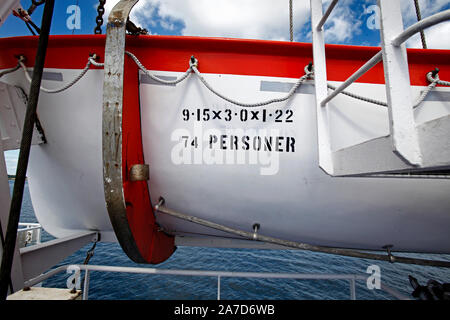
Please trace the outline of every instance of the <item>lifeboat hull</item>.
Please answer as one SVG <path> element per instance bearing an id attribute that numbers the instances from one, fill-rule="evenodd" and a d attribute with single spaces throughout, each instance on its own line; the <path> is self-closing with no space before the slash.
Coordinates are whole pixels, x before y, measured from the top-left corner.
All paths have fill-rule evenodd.
<path id="1" fill-rule="evenodd" d="M 153 232 L 162 232 L 168 237 L 156 258 L 145 257 L 145 262 L 159 262 L 167 258 L 177 245 L 258 247 L 257 242 L 244 240 L 223 232 L 155 212 L 151 209 L 163 196 L 167 208 L 234 228 L 252 232 L 255 223 L 259 224 L 259 233 L 277 238 L 323 246 L 375 250 L 391 244 L 394 251 L 450 253 L 450 183 L 446 176 L 331 177 L 319 167 L 314 89 L 313 81 L 307 81 L 299 87 L 290 99 L 261 107 L 242 108 L 225 101 L 206 88 L 194 73 L 178 85 L 164 85 L 151 79 L 126 55 L 124 91 L 124 109 L 135 111 L 124 120 L 123 154 L 134 154 L 123 159 L 124 178 L 132 165 L 139 162 L 149 165 L 149 179 L 141 187 L 125 186 L 134 199 L 148 199 L 148 203 L 135 206 L 134 216 L 127 216 L 137 247 L 158 243 L 145 240 Z M 104 73 L 102 68 L 92 67 L 78 83 L 60 94 L 41 93 L 37 112 L 48 143 L 32 146 L 28 172 L 30 193 L 37 218 L 47 231 L 58 238 L 83 230 L 100 230 L 103 241 L 119 241 L 109 218 L 104 195 L 102 149 L 102 95 Z M 126 50 L 133 53 L 151 73 L 163 79 L 176 79 L 187 69 L 192 54 L 199 60 L 198 68 L 210 85 L 226 96 L 246 104 L 284 96 L 304 72 L 304 68 L 312 59 L 311 44 L 248 40 L 153 36 L 128 37 Z M 339 95 L 330 104 L 333 125 L 330 134 L 334 151 L 389 134 L 388 114 L 386 108 Z M 52 36 L 49 43 L 43 86 L 54 89 L 74 78 L 85 67 L 89 53 L 104 54 L 104 36 Z M 326 50 L 329 82 L 338 86 L 380 49 L 376 48 L 329 45 Z M 418 96 L 427 85 L 425 74 L 439 65 L 441 78 L 450 78 L 448 50 L 408 50 L 413 96 Z M 1 40 L 0 70 L 16 65 L 15 54 L 26 54 L 30 68 L 38 42 L 34 36 Z M 449 90 L 439 86 L 416 112 L 416 122 L 420 123 L 450 114 Z M 385 101 L 383 66 L 381 62 L 350 87 L 348 91 Z M 20 71 L 6 76 L 1 80 L 28 90 L 29 85 Z"/>

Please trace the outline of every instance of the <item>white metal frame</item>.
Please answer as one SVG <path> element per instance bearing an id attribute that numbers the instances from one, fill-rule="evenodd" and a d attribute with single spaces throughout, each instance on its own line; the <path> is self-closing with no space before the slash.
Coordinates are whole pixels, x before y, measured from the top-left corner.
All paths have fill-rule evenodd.
<path id="1" fill-rule="evenodd" d="M 420 21 L 403 31 L 403 25 L 400 5 L 399 1 L 378 0 L 381 14 L 381 27 L 380 31 L 382 50 L 376 54 L 366 63 L 338 87 L 335 91 L 328 95 L 327 84 L 324 33 L 323 26 L 338 1 L 333 0 L 324 15 L 322 11 L 322 0 L 310 0 L 316 97 L 317 123 L 319 165 L 324 171 L 333 176 L 360 175 L 395 172 L 407 170 L 440 168 L 450 166 L 450 151 L 446 142 L 449 131 L 447 118 L 421 125 L 417 127 L 415 123 L 406 50 L 404 42 L 416 33 L 431 26 L 450 19 L 450 10 L 443 11 Z M 329 118 L 328 103 L 346 88 L 383 59 L 389 115 L 390 135 L 371 140 L 361 144 L 333 152 L 330 143 Z"/>
<path id="2" fill-rule="evenodd" d="M 386 84 L 386 91 L 389 115 L 390 130 L 394 152 L 412 165 L 421 165 L 421 154 L 415 124 L 408 66 L 406 47 L 404 44 L 397 46 L 393 44 L 391 39 L 402 33 L 403 29 L 402 15 L 399 1 L 388 1 L 382 0 L 378 1 L 380 8 L 380 13 L 381 39 L 384 71 Z"/>
<path id="3" fill-rule="evenodd" d="M 94 231 L 85 231 L 66 237 L 52 240 L 42 243 L 20 249 L 20 254 L 22 266 L 22 270 L 24 279 L 30 279 L 42 273 L 88 244 L 99 240 L 99 234 Z"/>
<path id="4" fill-rule="evenodd" d="M 19 245 L 19 248 L 25 247 L 30 244 L 34 243 L 36 244 L 40 244 L 41 242 L 42 226 L 38 223 L 19 223 L 19 228 L 17 232 L 17 241 Z"/>
<path id="5" fill-rule="evenodd" d="M 85 271 L 84 285 L 83 290 L 83 300 L 87 300 L 89 295 L 90 273 L 94 271 L 99 272 L 130 273 L 156 275 L 154 274 L 165 275 L 187 276 L 200 277 L 213 277 L 217 278 L 217 300 L 221 299 L 221 278 L 252 278 L 306 280 L 348 280 L 350 285 L 350 300 L 356 300 L 356 281 L 367 281 L 368 275 L 348 274 L 308 274 L 286 273 L 250 272 L 238 272 L 216 271 L 163 269 L 155 268 L 127 267 L 112 266 L 86 265 L 82 265 L 66 265 L 58 267 L 50 271 L 35 278 L 25 282 L 26 287 L 30 287 L 36 285 L 53 276 L 59 273 L 67 271 L 70 266 L 72 271 L 77 268 L 81 271 Z M 396 290 L 382 283 L 380 289 L 390 294 L 394 297 L 401 300 L 410 300 L 409 298 L 400 293 Z"/>
<path id="6" fill-rule="evenodd" d="M 327 11 L 327 15 L 323 17 L 322 4 L 322 0 L 311 0 L 310 4 L 311 8 L 312 41 L 313 49 L 314 71 L 315 92 L 316 106 L 318 151 L 319 155 L 319 165 L 324 171 L 330 174 L 334 174 L 334 169 L 332 155 L 329 129 L 328 110 L 328 105 L 326 104 L 322 107 L 321 102 L 328 96 L 326 66 L 324 30 L 322 30 L 322 26 L 326 21 L 322 21 L 324 17 L 328 17 L 332 10 Z M 337 1 L 332 2 L 333 8 Z"/>
<path id="7" fill-rule="evenodd" d="M 3 236 L 7 235 L 6 234 L 6 230 L 7 226 L 9 209 L 11 200 L 10 191 L 8 180 L 7 169 L 4 154 L 1 132 L 0 133 L 0 224 L 3 230 L 2 231 Z M 11 280 L 14 291 L 23 287 L 24 281 L 20 256 L 19 251 L 19 247 L 20 246 L 16 245 L 14 254 L 13 263 L 11 274 Z M 3 248 L 0 242 L 0 263 L 1 261 L 3 252 Z"/>

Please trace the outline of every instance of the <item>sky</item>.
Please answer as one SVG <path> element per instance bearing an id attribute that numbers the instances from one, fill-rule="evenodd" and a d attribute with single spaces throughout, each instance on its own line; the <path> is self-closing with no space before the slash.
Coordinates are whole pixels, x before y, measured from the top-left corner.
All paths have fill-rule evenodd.
<path id="1" fill-rule="evenodd" d="M 131 20 L 136 24 L 148 30 L 150 34 L 241 38 L 289 41 L 289 0 L 140 0 L 131 12 Z M 340 0 L 325 25 L 325 39 L 327 43 L 353 45 L 378 46 L 380 42 L 377 0 Z M 56 0 L 51 34 L 93 34 L 96 23 L 98 0 Z M 311 27 L 308 0 L 293 0 L 294 42 L 311 42 Z M 434 49 L 450 49 L 450 22 L 446 22 L 425 30 L 427 46 Z M 30 32 L 21 20 L 11 15 L 0 28 L 0 37 L 9 37 L 30 35 Z M 423 19 L 442 10 L 450 9 L 450 0 L 419 0 Z M 408 27 L 417 21 L 413 0 L 400 0 L 401 4 L 404 28 Z M 18 151 L 9 151 L 4 153 L 9 174 L 15 174 Z M 407 42 L 407 47 L 421 48 L 420 36 L 416 35 Z M 40 6 L 32 15 L 33 21 L 39 26 L 44 6 Z M 119 1 L 115 0 L 106 0 L 104 21 L 112 7 Z M 20 0 L 23 8 L 28 9 L 32 0 Z M 332 0 L 324 0 L 324 11 Z"/>

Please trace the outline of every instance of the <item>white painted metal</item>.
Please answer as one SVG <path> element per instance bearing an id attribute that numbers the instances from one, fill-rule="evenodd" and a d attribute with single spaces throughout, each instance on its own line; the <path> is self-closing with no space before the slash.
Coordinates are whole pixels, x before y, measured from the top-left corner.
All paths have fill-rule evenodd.
<path id="1" fill-rule="evenodd" d="M 27 104 L 27 99 L 22 89 L 16 87 L 0 81 L 0 131 L 2 138 L 3 146 L 4 150 L 8 150 L 19 149 L 21 140 L 24 120 Z M 35 125 L 33 134 L 32 145 L 43 143 L 43 139 L 41 135 L 37 130 Z"/>
<path id="2" fill-rule="evenodd" d="M 328 18 L 332 11 L 336 5 L 338 1 L 339 0 L 333 0 L 330 4 L 325 13 L 319 22 L 316 27 L 316 29 L 320 31 Z"/>
<path id="3" fill-rule="evenodd" d="M 324 106 L 329 102 L 335 97 L 343 91 L 366 72 L 376 65 L 376 64 L 382 60 L 382 53 L 381 51 L 376 54 L 366 63 L 361 67 L 344 82 L 338 87 L 320 103 L 322 107 L 323 106 Z"/>
<path id="4" fill-rule="evenodd" d="M 386 169 L 390 167 L 397 172 L 411 168 L 411 166 L 407 164 L 398 157 L 392 152 L 392 145 L 390 136 L 378 138 L 333 152 L 333 158 L 335 173 L 336 176 L 355 175 L 361 175 L 387 171 Z"/>
<path id="5" fill-rule="evenodd" d="M 221 286 L 221 275 L 218 275 L 217 278 L 217 300 L 220 300 Z"/>
<path id="6" fill-rule="evenodd" d="M 11 200 L 9 184 L 8 180 L 7 169 L 5 161 L 4 152 L 1 133 L 0 134 L 0 225 L 2 229 L 1 232 L 4 238 L 6 232 L 9 214 L 9 209 Z M 13 263 L 11 273 L 11 280 L 14 291 L 20 290 L 23 286 L 24 281 L 22 273 L 22 266 L 20 257 L 19 252 L 19 247 L 17 244 L 16 246 L 13 259 Z M 1 241 L 0 243 L 0 262 L 1 262 L 3 251 L 3 246 Z"/>
<path id="7" fill-rule="evenodd" d="M 183 270 L 169 269 L 151 268 L 129 267 L 94 265 L 63 265 L 24 283 L 30 287 L 39 283 L 61 272 L 65 271 L 70 267 L 76 266 L 81 270 L 85 270 L 88 278 L 92 271 L 103 272 L 143 274 L 156 275 L 154 274 L 165 275 L 204 277 L 217 277 L 218 283 L 217 299 L 220 300 L 220 278 L 254 278 L 277 279 L 318 280 L 350 280 L 351 299 L 356 299 L 356 289 L 355 284 L 357 280 L 367 282 L 368 275 L 358 274 L 312 274 L 280 273 L 258 272 L 238 272 L 216 271 L 210 270 L 206 271 L 202 270 Z M 396 290 L 382 283 L 380 288 L 399 300 L 411 300 L 403 295 Z M 90 287 L 83 287 L 86 292 Z M 86 284 L 89 285 L 89 279 Z"/>
<path id="8" fill-rule="evenodd" d="M 20 1 L 21 0 L 2 0 L 2 2 L 0 5 L 0 27 L 1 27 L 7 18 L 12 12 L 12 10 L 14 10 L 20 8 L 21 8 Z"/>
<path id="9" fill-rule="evenodd" d="M 349 280 L 350 282 L 350 299 L 352 300 L 356 300 L 356 283 L 357 277 L 355 276 L 354 278 Z"/>
<path id="10" fill-rule="evenodd" d="M 413 90 L 410 85 L 406 48 L 402 43 L 413 34 L 425 28 L 448 19 L 450 14 L 447 10 L 421 21 L 404 31 L 401 16 L 400 3 L 393 1 L 383 0 L 379 1 L 381 11 L 381 35 L 383 51 L 379 52 L 344 82 L 338 85 L 337 89 L 328 96 L 324 96 L 326 77 L 325 51 L 323 40 L 323 32 L 317 32 L 321 29 L 312 27 L 315 71 L 316 99 L 323 97 L 319 104 L 323 107 L 328 106 L 328 110 L 318 111 L 317 118 L 319 149 L 319 163 L 326 172 L 334 176 L 363 175 L 367 174 L 397 172 L 409 169 L 435 169 L 450 165 L 450 150 L 445 136 L 449 134 L 450 125 L 447 121 L 446 113 L 442 114 L 444 118 L 424 124 L 413 108 Z M 339 96 L 341 92 L 381 60 L 382 57 L 384 62 L 386 85 L 386 96 L 389 106 L 388 111 L 389 117 L 386 123 L 389 127 L 388 133 L 381 132 L 377 135 L 364 140 L 358 140 L 362 137 L 351 130 L 347 133 L 355 135 L 355 143 L 343 146 L 334 144 L 336 133 L 336 115 L 350 119 L 349 115 L 343 111 L 343 105 L 339 104 L 340 110 L 330 109 L 329 102 Z M 311 1 L 311 10 L 312 24 L 321 17 L 321 1 Z M 326 13 L 317 25 L 321 27 L 335 4 L 333 1 Z M 344 133 L 338 132 L 337 137 L 343 137 Z M 383 130 L 386 126 L 381 124 L 378 128 Z M 353 83 L 352 90 L 356 87 Z"/>
<path id="11" fill-rule="evenodd" d="M 83 289 L 83 300 L 88 300 L 89 293 L 90 277 L 90 270 L 88 269 L 86 269 L 85 272 L 84 284 Z"/>
<path id="12" fill-rule="evenodd" d="M 84 231 L 74 235 L 58 239 L 52 240 L 39 244 L 28 247 L 20 248 L 20 256 L 22 264 L 23 274 L 24 279 L 30 279 L 44 272 L 55 265 L 87 244 L 98 239 L 98 234 L 95 232 Z"/>
<path id="13" fill-rule="evenodd" d="M 19 247 L 20 248 L 24 247 L 30 244 L 34 243 L 38 244 L 41 243 L 41 228 L 40 224 L 36 223 L 19 223 L 19 228 L 17 234 L 17 240 Z"/>
<path id="14" fill-rule="evenodd" d="M 317 132 L 318 154 L 318 161 L 321 168 L 328 174 L 333 175 L 334 173 L 331 150 L 328 113 L 328 105 L 321 106 L 321 102 L 328 96 L 325 51 L 324 31 L 317 28 L 312 27 L 314 70 L 315 95 L 316 103 L 316 114 Z M 310 0 L 311 12 L 311 22 L 312 26 L 317 25 L 322 18 L 322 0 Z"/>
<path id="15" fill-rule="evenodd" d="M 423 162 L 424 166 L 449 166 L 450 158 L 450 140 L 449 136 L 450 130 L 450 116 L 446 116 L 429 121 L 422 124 L 417 127 L 420 145 L 423 155 Z"/>
<path id="16" fill-rule="evenodd" d="M 387 0 L 377 0 L 380 7 L 380 32 L 383 51 L 383 63 L 385 74 L 387 103 L 388 102 L 390 133 L 393 145 L 393 151 L 408 163 L 414 166 L 421 166 L 422 160 L 414 118 L 413 106 L 413 100 L 411 94 L 409 71 L 405 45 L 394 46 L 391 41 L 397 36 L 403 32 L 403 26 L 400 2 Z"/>

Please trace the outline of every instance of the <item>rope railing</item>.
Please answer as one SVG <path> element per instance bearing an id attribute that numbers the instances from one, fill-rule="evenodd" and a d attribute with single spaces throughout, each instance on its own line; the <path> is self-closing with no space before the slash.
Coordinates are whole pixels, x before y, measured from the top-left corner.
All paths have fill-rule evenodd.
<path id="1" fill-rule="evenodd" d="M 68 89 L 77 83 L 87 72 L 89 70 L 91 65 L 94 65 L 98 67 L 104 65 L 101 63 L 99 63 L 95 61 L 96 57 L 95 53 L 94 55 L 89 57 L 87 63 L 85 67 L 77 77 L 76 77 L 71 81 L 62 87 L 57 89 L 48 89 L 44 87 L 41 86 L 40 89 L 44 92 L 52 94 L 57 93 L 59 93 Z M 27 68 L 23 62 L 23 61 L 18 60 L 21 67 L 24 71 L 25 77 L 30 84 L 32 80 L 28 72 Z"/>
<path id="2" fill-rule="evenodd" d="M 193 55 L 189 61 L 189 67 L 182 75 L 174 80 L 165 80 L 151 73 L 132 52 L 126 51 L 124 52 L 135 62 L 139 69 L 156 82 L 167 85 L 175 85 L 180 83 L 187 79 L 191 74 L 195 74 L 207 89 L 220 98 L 239 107 L 248 108 L 256 108 L 289 100 L 300 86 L 307 80 L 314 80 L 314 71 L 311 63 L 304 68 L 304 75 L 299 78 L 286 95 L 282 97 L 269 99 L 264 101 L 249 103 L 240 102 L 221 93 L 217 90 L 209 83 L 198 69 L 199 62 Z M 352 98 L 384 107 L 388 107 L 388 103 L 343 90 L 347 87 L 364 72 L 364 65 L 360 70 L 356 72 L 345 82 L 338 87 L 328 83 L 327 87 L 335 92 L 331 93 L 322 103 L 326 103 L 338 94 L 343 94 Z M 60 93 L 70 88 L 83 78 L 92 65 L 96 67 L 103 67 L 104 63 L 96 62 L 97 56 L 94 54 L 89 57 L 85 68 L 71 81 L 62 87 L 55 89 L 49 89 L 41 86 L 41 91 L 51 94 Z M 450 86 L 450 82 L 441 80 L 438 75 L 438 68 L 426 74 L 426 78 L 429 83 L 427 87 L 421 94 L 413 105 L 413 108 L 417 108 L 424 100 L 431 90 L 433 90 L 437 85 Z M 24 63 L 26 58 L 20 56 L 16 67 L 1 72 L 0 77 L 13 72 L 21 68 L 23 69 L 27 81 L 31 83 L 31 78 L 28 70 Z M 366 67 L 369 68 L 380 60 L 378 56 L 382 57 L 380 52 L 370 60 L 374 60 Z"/>

